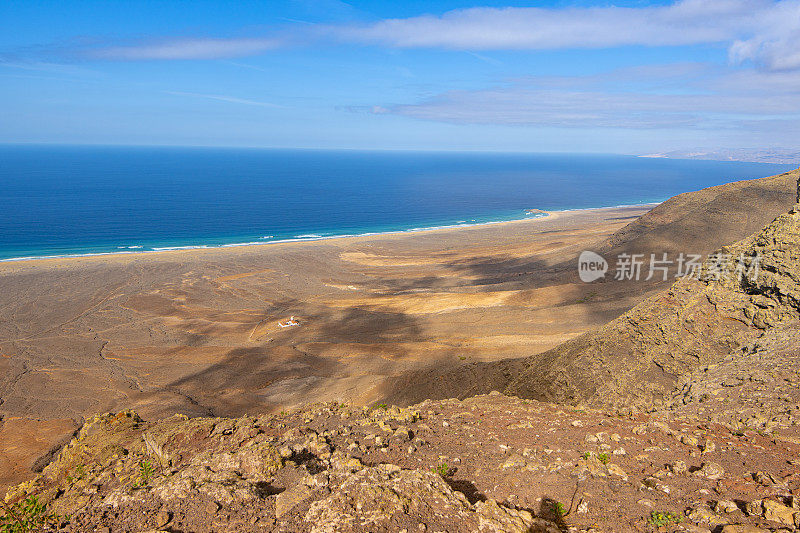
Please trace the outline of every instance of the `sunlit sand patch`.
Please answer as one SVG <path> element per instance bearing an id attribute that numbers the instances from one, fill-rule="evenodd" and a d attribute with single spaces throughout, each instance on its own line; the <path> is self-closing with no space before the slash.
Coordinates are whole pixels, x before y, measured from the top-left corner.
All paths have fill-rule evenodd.
<path id="1" fill-rule="evenodd" d="M 324 283 L 324 285 L 333 288 L 346 291 L 358 291 L 362 289 L 354 285 L 346 285 L 330 283 Z"/>
<path id="2" fill-rule="evenodd" d="M 447 292 L 410 292 L 406 293 L 326 301 L 327 305 L 333 308 L 344 308 L 355 307 L 376 308 L 412 314 L 431 314 L 449 312 L 463 309 L 490 308 L 505 306 L 535 308 L 546 308 L 563 305 L 578 304 L 585 295 L 583 288 L 573 284 L 567 284 L 526 290 L 492 291 L 473 293 Z"/>
<path id="3" fill-rule="evenodd" d="M 339 257 L 345 261 L 352 262 L 366 266 L 416 266 L 436 264 L 443 264 L 452 259 L 452 254 L 427 254 L 421 257 L 412 257 L 396 255 L 385 255 L 373 254 L 362 252 L 342 252 Z"/>
<path id="4" fill-rule="evenodd" d="M 434 293 L 430 292 L 383 296 L 341 300 L 331 300 L 325 303 L 333 308 L 343 308 L 356 307 L 377 308 L 413 314 L 432 314 L 468 308 L 484 307 L 494 307 L 503 305 L 508 298 L 518 293 L 520 291 L 497 291 L 481 293 L 456 293 L 442 292 Z"/>
<path id="5" fill-rule="evenodd" d="M 511 355 L 518 354 L 531 355 L 543 352 L 581 335 L 583 331 L 566 333 L 526 335 L 494 335 L 477 337 L 464 342 L 465 354 L 469 360 L 488 361 L 503 359 Z"/>

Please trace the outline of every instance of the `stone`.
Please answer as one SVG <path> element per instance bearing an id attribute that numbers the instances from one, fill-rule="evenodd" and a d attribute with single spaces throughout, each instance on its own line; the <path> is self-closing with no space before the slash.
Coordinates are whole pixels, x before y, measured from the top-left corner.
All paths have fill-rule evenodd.
<path id="1" fill-rule="evenodd" d="M 765 519 L 791 526 L 795 525 L 794 513 L 798 512 L 791 508 L 772 500 L 763 500 L 764 516 Z"/>
<path id="2" fill-rule="evenodd" d="M 621 478 L 626 481 L 628 480 L 628 475 L 619 465 L 611 463 L 607 465 L 608 470 L 611 475 L 617 476 Z"/>
<path id="3" fill-rule="evenodd" d="M 473 506 L 462 493 L 454 491 L 441 476 L 429 471 L 390 469 L 378 467 L 366 467 L 346 478 L 337 489 L 326 498 L 312 502 L 304 518 L 309 525 L 311 533 L 333 533 L 357 531 L 392 531 L 400 529 L 395 524 L 399 520 L 423 525 L 418 531 L 448 531 L 452 524 L 458 524 L 461 530 L 489 533 L 522 533 L 530 531 L 540 531 L 544 533 L 559 533 L 555 524 L 533 517 L 530 512 L 501 505 L 493 500 L 478 502 Z M 436 511 L 434 516 L 429 515 L 432 508 Z"/>
<path id="4" fill-rule="evenodd" d="M 284 515 L 296 506 L 308 498 L 312 494 L 312 490 L 309 487 L 302 483 L 298 483 L 278 494 L 275 501 L 275 516 L 280 519 Z"/>
<path id="5" fill-rule="evenodd" d="M 746 503 L 745 508 L 745 514 L 752 516 L 762 516 L 763 512 L 763 500 L 755 500 L 750 502 Z"/>
<path id="6" fill-rule="evenodd" d="M 162 510 L 157 513 L 155 522 L 156 524 L 156 528 L 160 529 L 167 525 L 171 521 L 172 517 L 171 512 L 164 510 Z"/>
<path id="7" fill-rule="evenodd" d="M 731 513 L 737 511 L 739 509 L 736 503 L 730 500 L 720 500 L 716 502 L 714 508 L 715 512 L 720 513 Z"/>
<path id="8" fill-rule="evenodd" d="M 707 528 L 690 524 L 682 525 L 683 530 L 689 533 L 711 533 L 711 531 Z"/>
<path id="9" fill-rule="evenodd" d="M 719 480 L 724 476 L 725 472 L 722 466 L 717 463 L 711 462 L 703 463 L 703 464 L 700 470 L 694 472 L 694 476 L 701 477 L 711 480 Z"/>
<path id="10" fill-rule="evenodd" d="M 701 447 L 702 454 L 704 454 L 713 453 L 716 449 L 716 447 L 715 442 L 709 439 L 707 437 L 703 442 L 700 447 Z"/>
<path id="11" fill-rule="evenodd" d="M 693 510 L 689 513 L 688 518 L 695 523 L 707 524 L 713 527 L 728 525 L 729 521 L 721 517 L 705 507 L 701 507 Z"/>
<path id="12" fill-rule="evenodd" d="M 682 435 L 680 440 L 684 444 L 690 446 L 697 446 L 699 445 L 699 441 L 696 436 L 690 435 Z"/>
<path id="13" fill-rule="evenodd" d="M 677 460 L 670 465 L 670 469 L 674 474 L 679 475 L 685 474 L 688 472 L 688 468 L 687 464 L 683 461 Z"/>
<path id="14" fill-rule="evenodd" d="M 514 454 L 505 461 L 502 466 L 503 469 L 518 468 L 523 468 L 526 466 L 527 462 L 524 457 L 518 454 Z"/>
<path id="15" fill-rule="evenodd" d="M 769 531 L 752 525 L 732 525 L 730 524 L 723 527 L 721 531 L 723 533 L 769 533 Z"/>

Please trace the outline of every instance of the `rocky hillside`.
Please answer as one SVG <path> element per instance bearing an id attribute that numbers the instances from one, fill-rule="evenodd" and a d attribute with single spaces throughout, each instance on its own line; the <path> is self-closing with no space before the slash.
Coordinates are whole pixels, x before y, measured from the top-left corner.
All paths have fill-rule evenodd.
<path id="1" fill-rule="evenodd" d="M 661 406 L 674 390 L 681 376 L 700 368 L 718 364 L 747 352 L 762 337 L 781 338 L 789 334 L 785 329 L 796 326 L 800 309 L 800 212 L 794 210 L 777 218 L 758 234 L 719 251 L 720 261 L 708 260 L 698 276 L 678 281 L 666 292 L 647 300 L 602 328 L 528 360 L 525 369 L 513 378 L 506 389 L 511 394 L 557 402 L 599 404 L 611 407 L 649 409 Z"/>
<path id="2" fill-rule="evenodd" d="M 769 433 L 704 422 L 664 421 L 647 414 L 621 418 L 608 413 L 511 398 L 495 393 L 462 400 L 428 401 L 408 409 L 381 405 L 366 409 L 326 403 L 279 415 L 233 419 L 175 417 L 147 423 L 131 411 L 92 418 L 37 479 L 14 489 L 6 500 L 11 504 L 37 494 L 53 527 L 65 531 L 139 531 L 428 532 L 693 531 L 757 532 L 791 530 L 800 519 L 800 462 L 800 437 L 797 426 L 785 424 Z"/>
<path id="3" fill-rule="evenodd" d="M 655 251 L 680 251 L 704 254 L 757 232 L 777 216 L 790 210 L 796 199 L 796 184 L 800 176 L 800 168 L 793 171 L 770 177 L 735 182 L 677 195 L 659 205 L 612 236 L 601 252 L 625 250 L 634 253 L 651 253 Z"/>

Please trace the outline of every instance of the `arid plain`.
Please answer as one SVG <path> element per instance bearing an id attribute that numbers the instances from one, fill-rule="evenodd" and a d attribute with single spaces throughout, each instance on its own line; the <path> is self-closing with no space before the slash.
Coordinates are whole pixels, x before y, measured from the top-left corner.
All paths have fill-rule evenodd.
<path id="1" fill-rule="evenodd" d="M 0 263 L 0 459 L 1 485 L 22 479 L 48 458 L 48 452 L 71 435 L 84 417 L 108 410 L 133 408 L 149 419 L 173 414 L 234 416 L 280 410 L 311 401 L 342 400 L 365 404 L 379 399 L 394 377 L 408 371 L 531 355 L 548 349 L 612 319 L 643 297 L 642 287 L 624 284 L 586 285 L 578 280 L 574 262 L 581 250 L 595 247 L 649 208 L 633 207 L 556 213 L 527 221 L 411 233 L 234 248 Z M 280 327 L 293 316 L 300 325 Z"/>

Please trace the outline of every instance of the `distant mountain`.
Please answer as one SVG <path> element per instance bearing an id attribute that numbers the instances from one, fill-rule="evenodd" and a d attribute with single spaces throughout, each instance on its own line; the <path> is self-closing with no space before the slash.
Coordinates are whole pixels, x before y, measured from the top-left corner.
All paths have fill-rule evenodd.
<path id="1" fill-rule="evenodd" d="M 784 164 L 796 164 L 800 163 L 800 150 L 780 149 L 759 150 L 751 149 L 714 150 L 704 149 L 694 149 L 692 150 L 680 150 L 670 151 L 641 155 L 640 157 L 655 158 L 686 159 L 758 162 Z"/>

